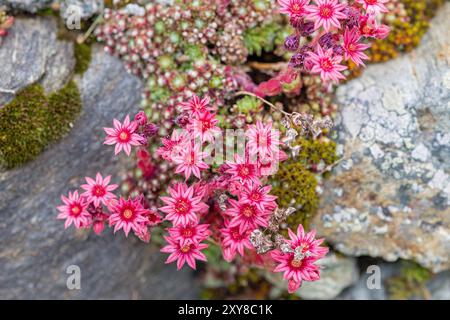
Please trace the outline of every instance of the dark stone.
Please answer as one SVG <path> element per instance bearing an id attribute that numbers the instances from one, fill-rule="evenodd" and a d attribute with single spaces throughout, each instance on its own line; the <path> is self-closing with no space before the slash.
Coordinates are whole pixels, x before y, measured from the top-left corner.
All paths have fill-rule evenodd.
<path id="1" fill-rule="evenodd" d="M 59 195 L 79 185 L 85 175 L 92 176 L 99 170 L 104 174 L 113 174 L 113 182 L 120 182 L 119 175 L 129 160 L 125 155 L 114 157 L 113 148 L 102 144 L 104 135 L 102 127 L 111 125 L 113 118 L 123 119 L 127 113 L 137 112 L 142 86 L 140 81 L 127 73 L 119 61 L 95 48 L 90 68 L 77 82 L 82 96 L 83 110 L 69 134 L 33 161 L 18 169 L 0 173 L 0 241 L 1 245 L 0 260 L 0 299 L 106 299 L 133 299 L 142 298 L 151 299 L 170 298 L 174 299 L 195 298 L 199 292 L 188 269 L 177 273 L 173 265 L 164 265 L 164 257 L 153 247 L 138 240 L 132 234 L 127 240 L 121 232 L 114 236 L 109 228 L 99 237 L 89 231 L 75 232 L 73 227 L 64 231 L 63 222 L 56 219 L 56 206 L 60 204 Z M 78 265 L 81 270 L 81 290 L 68 290 L 66 286 L 67 277 L 66 268 L 70 265 Z"/>

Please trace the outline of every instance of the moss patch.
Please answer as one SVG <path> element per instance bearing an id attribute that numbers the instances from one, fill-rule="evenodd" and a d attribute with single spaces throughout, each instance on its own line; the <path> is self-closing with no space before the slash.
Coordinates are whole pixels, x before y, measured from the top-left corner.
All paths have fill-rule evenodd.
<path id="1" fill-rule="evenodd" d="M 279 206 L 285 208 L 291 206 L 297 208 L 296 212 L 288 218 L 288 225 L 292 228 L 296 228 L 300 223 L 308 230 L 309 226 L 311 220 L 317 212 L 319 202 L 319 198 L 316 189 L 318 184 L 316 174 L 310 170 L 310 167 L 323 162 L 327 165 L 331 165 L 339 159 L 336 153 L 336 143 L 326 138 L 320 139 L 308 139 L 301 137 L 293 144 L 302 146 L 299 154 L 295 159 L 291 159 L 281 164 L 278 171 L 272 181 L 273 188 L 271 193 L 277 196 Z"/>
<path id="2" fill-rule="evenodd" d="M 272 182 L 273 188 L 271 194 L 275 195 L 279 198 L 277 200 L 279 207 L 286 208 L 291 206 L 297 208 L 297 210 L 293 215 L 289 217 L 287 222 L 291 229 L 296 229 L 299 224 L 301 224 L 308 228 L 310 220 L 316 212 L 318 207 L 318 196 L 316 192 L 317 182 L 315 175 L 312 173 L 300 162 L 292 160 L 289 160 L 282 164 L 279 169 Z"/>
<path id="3" fill-rule="evenodd" d="M 92 55 L 92 51 L 91 46 L 85 43 L 81 43 L 81 44 L 75 42 L 74 45 L 74 53 L 76 62 L 74 70 L 76 74 L 83 74 L 88 68 L 91 61 Z"/>
<path id="4" fill-rule="evenodd" d="M 46 96 L 43 87 L 39 84 L 34 84 L 27 87 L 17 94 L 13 101 L 12 101 L 0 109 L 0 165 L 8 169 L 19 166 L 33 159 L 44 150 L 48 144 L 57 140 L 63 135 L 69 131 L 71 124 L 80 112 L 82 107 L 80 95 L 77 87 L 74 82 L 69 82 L 66 86 L 59 91 Z"/>
<path id="5" fill-rule="evenodd" d="M 316 165 L 323 161 L 326 165 L 330 165 L 337 161 L 338 157 L 336 154 L 336 143 L 328 138 L 318 140 L 316 139 L 306 139 L 302 137 L 296 140 L 296 145 L 300 145 L 301 148 L 298 157 L 299 161 L 306 165 Z"/>
<path id="6" fill-rule="evenodd" d="M 419 298 L 430 299 L 430 294 L 426 287 L 426 283 L 431 279 L 432 273 L 427 269 L 414 262 L 408 261 L 402 261 L 403 265 L 400 274 L 387 280 L 387 286 L 390 298 L 396 300 L 404 300 L 414 298 Z"/>

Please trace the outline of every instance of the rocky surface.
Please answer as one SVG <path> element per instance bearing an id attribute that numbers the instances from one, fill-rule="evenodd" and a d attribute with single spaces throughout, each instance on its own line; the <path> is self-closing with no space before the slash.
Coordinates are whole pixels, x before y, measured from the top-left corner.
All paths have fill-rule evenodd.
<path id="1" fill-rule="evenodd" d="M 393 261 L 399 258 L 411 259 L 436 272 L 450 268 L 450 87 L 450 39 L 447 34 L 450 27 L 450 4 L 446 4 L 435 18 L 429 31 L 418 48 L 409 54 L 384 64 L 370 66 L 360 78 L 340 87 L 337 94 L 340 107 L 336 129 L 340 152 L 344 160 L 335 168 L 334 173 L 325 186 L 320 211 L 314 222 L 318 232 L 343 253 L 354 256 L 367 255 Z"/>
<path id="2" fill-rule="evenodd" d="M 399 274 L 401 267 L 401 263 L 387 263 L 377 261 L 368 265 L 361 266 L 359 275 L 357 275 L 358 280 L 353 285 L 342 292 L 337 298 L 339 300 L 385 300 L 389 299 L 389 293 L 386 284 L 389 279 Z M 375 288 L 371 286 L 370 290 L 368 284 L 369 277 L 374 275 L 374 271 L 368 267 L 373 266 L 379 267 L 378 268 L 380 279 L 379 284 L 380 286 Z"/>
<path id="3" fill-rule="evenodd" d="M 321 272 L 321 279 L 314 282 L 304 282 L 300 290 L 296 294 L 303 299 L 334 299 L 346 288 L 358 281 L 359 275 L 359 271 L 355 258 L 351 258 L 339 256 L 333 253 L 329 253 L 324 259 L 320 260 L 317 264 L 323 268 Z"/>
<path id="4" fill-rule="evenodd" d="M 336 299 L 341 300 L 385 300 L 390 299 L 390 295 L 388 286 L 389 280 L 401 274 L 402 266 L 401 262 L 393 263 L 389 263 L 378 261 L 361 266 L 361 272 L 356 283 L 342 292 Z M 446 271 L 432 276 L 425 284 L 426 290 L 426 298 L 436 300 L 446 300 L 450 299 L 450 272 Z M 373 270 L 369 269 L 368 266 L 375 266 L 379 267 L 380 283 L 380 288 L 369 288 L 368 279 L 370 284 L 374 283 L 368 278 L 374 275 Z M 409 299 L 424 299 L 425 297 L 414 297 L 414 296 Z"/>
<path id="5" fill-rule="evenodd" d="M 55 91 L 64 86 L 67 82 L 75 65 L 73 45 L 71 42 L 57 40 L 57 25 L 55 19 L 49 18 L 39 18 L 31 19 L 17 18 L 0 48 L 0 60 L 2 64 L 2 72 L 0 72 L 0 107 L 14 98 L 15 93 L 29 85 L 38 82 L 42 84 L 47 92 Z"/>
<path id="6" fill-rule="evenodd" d="M 135 112 L 138 107 L 142 85 L 140 81 L 127 73 L 118 60 L 105 54 L 98 48 L 94 48 L 93 58 L 87 72 L 76 80 L 80 90 L 84 109 L 69 134 L 33 161 L 18 169 L 0 173 L 0 267 L 0 299 L 97 299 L 110 298 L 114 299 L 161 298 L 183 299 L 196 297 L 198 291 L 189 271 L 177 272 L 174 266 L 164 265 L 164 257 L 155 249 L 131 236 L 127 239 L 120 233 L 114 237 L 108 230 L 100 237 L 88 232 L 75 232 L 73 228 L 64 230 L 62 221 L 57 220 L 55 206 L 59 204 L 59 196 L 79 184 L 85 175 L 93 176 L 98 170 L 105 174 L 114 174 L 113 180 L 119 182 L 119 174 L 124 168 L 125 156 L 113 157 L 113 149 L 102 145 L 103 132 L 102 127 L 112 123 L 113 118 L 123 119 L 126 114 Z M 51 24 L 46 20 L 39 19 L 27 21 L 18 21 L 18 28 L 24 28 L 21 40 L 13 35 L 11 42 L 29 53 L 23 55 L 17 50 L 16 59 L 22 59 L 23 63 L 15 66 L 14 73 L 8 63 L 2 63 L 2 81 L 8 76 L 8 88 L 16 89 L 23 85 L 43 78 L 56 76 L 44 71 L 46 66 L 51 66 L 50 57 L 42 47 L 47 42 L 47 50 L 52 50 L 55 43 L 41 38 L 52 38 L 47 32 Z M 68 290 L 66 268 L 70 265 L 78 265 L 81 270 L 81 290 Z M 40 23 L 42 31 L 35 27 Z M 0 61 L 4 62 L 6 57 L 1 56 Z"/>
<path id="7" fill-rule="evenodd" d="M 63 18 L 67 18 L 72 15 L 77 14 L 83 19 L 88 18 L 103 11 L 104 7 L 104 0 L 0 0 L 0 7 L 3 7 L 9 10 L 20 11 L 31 13 L 36 13 L 40 10 L 51 8 L 52 6 L 60 8 L 60 14 Z"/>
<path id="8" fill-rule="evenodd" d="M 89 18 L 95 14 L 102 12 L 104 8 L 104 0 L 66 0 L 61 2 L 60 13 L 61 17 L 68 19 L 71 15 L 76 14 L 80 14 L 80 17 L 83 19 Z"/>
<path id="9" fill-rule="evenodd" d="M 47 8 L 51 6 L 51 4 L 55 2 L 54 0 L 0 0 L 0 8 L 1 6 L 5 7 L 10 10 L 18 10 L 27 12 L 31 13 L 35 13 L 40 10 L 43 9 Z"/>
<path id="10" fill-rule="evenodd" d="M 427 285 L 427 289 L 428 289 L 431 295 L 431 299 L 440 300 L 450 300 L 450 272 L 446 272 L 440 273 L 433 278 Z"/>

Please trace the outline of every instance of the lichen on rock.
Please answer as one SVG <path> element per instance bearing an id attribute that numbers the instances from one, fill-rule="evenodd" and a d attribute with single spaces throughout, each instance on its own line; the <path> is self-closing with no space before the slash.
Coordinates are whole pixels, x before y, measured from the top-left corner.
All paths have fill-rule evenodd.
<path id="1" fill-rule="evenodd" d="M 450 168 L 446 162 L 450 155 L 449 143 L 450 115 L 449 109 L 450 97 L 449 74 L 450 76 L 449 39 L 446 35 L 449 28 L 450 5 L 446 4 L 432 23 L 429 31 L 418 48 L 409 54 L 381 65 L 375 65 L 368 68 L 362 77 L 340 87 L 337 92 L 337 101 L 340 107 L 336 123 L 338 150 L 343 158 L 329 180 L 325 182 L 319 213 L 313 223 L 321 233 L 340 251 L 349 255 L 369 255 L 393 261 L 399 258 L 413 260 L 436 272 L 450 268 Z"/>

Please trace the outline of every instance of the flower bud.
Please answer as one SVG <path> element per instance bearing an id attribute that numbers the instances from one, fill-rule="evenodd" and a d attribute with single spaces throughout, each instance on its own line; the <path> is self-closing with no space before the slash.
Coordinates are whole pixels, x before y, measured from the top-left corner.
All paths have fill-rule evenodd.
<path id="1" fill-rule="evenodd" d="M 298 49 L 299 43 L 299 37 L 296 35 L 291 35 L 286 38 L 285 41 L 284 45 L 287 50 L 291 51 L 295 51 Z"/>
<path id="2" fill-rule="evenodd" d="M 104 227 L 104 222 L 100 221 L 95 221 L 93 224 L 93 231 L 96 232 L 94 233 L 98 235 L 103 232 L 105 225 Z"/>
<path id="3" fill-rule="evenodd" d="M 148 119 L 144 111 L 140 111 L 135 115 L 134 120 L 141 126 L 146 125 L 148 120 Z"/>
<path id="4" fill-rule="evenodd" d="M 157 125 L 152 123 L 149 123 L 145 125 L 143 129 L 143 133 L 146 137 L 150 137 L 154 136 L 158 133 L 159 129 L 159 125 L 158 127 Z"/>

